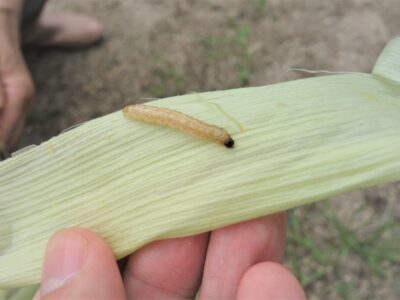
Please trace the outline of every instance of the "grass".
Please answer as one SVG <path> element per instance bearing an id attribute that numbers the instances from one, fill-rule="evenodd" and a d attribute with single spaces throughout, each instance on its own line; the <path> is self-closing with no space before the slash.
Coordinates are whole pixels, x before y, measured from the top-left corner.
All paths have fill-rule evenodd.
<path id="1" fill-rule="evenodd" d="M 174 67 L 174 65 L 164 58 L 160 56 L 158 56 L 154 59 L 155 63 L 155 68 L 153 72 L 152 81 L 148 88 L 150 94 L 155 97 L 159 98 L 167 96 L 174 95 L 182 94 L 184 91 L 184 76 L 179 70 Z"/>
<path id="2" fill-rule="evenodd" d="M 224 60 L 228 62 L 225 58 L 229 57 L 233 62 L 233 67 L 236 73 L 237 82 L 237 86 L 245 86 L 249 84 L 254 65 L 252 56 L 249 47 L 250 43 L 251 31 L 249 27 L 245 26 L 240 26 L 233 21 L 233 32 L 226 32 L 216 35 L 205 36 L 199 41 L 204 51 L 206 60 L 210 63 L 216 63 Z"/>
<path id="3" fill-rule="evenodd" d="M 255 17 L 257 18 L 261 18 L 265 17 L 267 10 L 267 0 L 255 0 L 254 10 L 255 12 Z"/>
<path id="4" fill-rule="evenodd" d="M 287 263 L 300 281 L 305 290 L 315 295 L 321 283 L 329 282 L 329 286 L 324 284 L 324 291 L 319 295 L 330 294 L 333 298 L 348 299 L 354 299 L 363 280 L 374 281 L 380 281 L 388 279 L 388 269 L 398 270 L 400 265 L 400 252 L 398 251 L 399 241 L 397 232 L 399 228 L 395 221 L 391 218 L 373 231 L 367 234 L 350 228 L 340 217 L 328 203 L 312 208 L 302 208 L 299 215 L 298 211 L 293 211 L 289 214 L 288 235 Z M 306 226 L 314 218 L 314 225 L 318 223 L 316 216 L 323 216 L 323 223 L 319 224 L 331 237 L 329 238 L 315 234 Z"/>
<path id="5" fill-rule="evenodd" d="M 251 31 L 249 27 L 245 26 L 240 26 L 233 22 L 229 31 L 223 31 L 223 33 L 214 35 L 213 34 L 200 37 L 197 43 L 200 49 L 196 56 L 194 55 L 188 57 L 198 65 L 198 69 L 203 70 L 210 66 L 217 68 L 219 73 L 227 80 L 227 87 L 241 87 L 249 85 L 254 69 L 253 57 L 249 48 L 251 37 Z M 145 88 L 148 94 L 158 98 L 182 94 L 189 92 L 185 89 L 194 84 L 184 78 L 199 78 L 204 79 L 209 74 L 192 74 L 193 70 L 188 69 L 186 65 L 178 65 L 166 54 L 158 52 L 153 59 L 151 81 Z"/>
<path id="6" fill-rule="evenodd" d="M 398 243 L 394 240 L 385 238 L 385 233 L 395 230 L 395 223 L 391 220 L 384 224 L 369 236 L 361 238 L 359 237 L 341 222 L 336 214 L 330 213 L 330 220 L 335 226 L 341 251 L 341 255 L 345 256 L 347 254 L 352 252 L 367 262 L 370 271 L 382 277 L 386 277 L 386 274 L 381 266 L 383 262 L 400 263 L 400 254 L 398 251 Z"/>
<path id="7" fill-rule="evenodd" d="M 351 299 L 352 290 L 354 289 L 354 284 L 350 283 L 347 283 L 343 281 L 339 280 L 335 287 L 336 289 L 337 295 L 342 299 L 346 299 L 344 300 Z"/>

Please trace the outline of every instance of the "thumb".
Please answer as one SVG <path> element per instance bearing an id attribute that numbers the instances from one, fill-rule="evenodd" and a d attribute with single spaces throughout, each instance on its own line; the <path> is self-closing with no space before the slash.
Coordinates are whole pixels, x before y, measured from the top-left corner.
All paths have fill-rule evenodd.
<path id="1" fill-rule="evenodd" d="M 56 233 L 49 241 L 46 251 L 42 273 L 42 279 L 41 286 L 34 298 L 35 299 L 125 299 L 125 294 L 121 276 L 114 257 L 111 250 L 103 239 L 88 230 L 77 228 L 64 229 Z"/>

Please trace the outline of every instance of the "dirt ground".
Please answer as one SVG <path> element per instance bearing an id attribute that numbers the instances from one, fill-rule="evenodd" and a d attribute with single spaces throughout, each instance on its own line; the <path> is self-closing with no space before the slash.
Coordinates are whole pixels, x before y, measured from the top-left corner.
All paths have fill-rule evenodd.
<path id="1" fill-rule="evenodd" d="M 37 88 L 35 107 L 28 121 L 20 146 L 41 143 L 69 126 L 118 110 L 128 103 L 142 102 L 149 98 L 246 86 L 265 85 L 310 76 L 310 75 L 289 70 L 294 67 L 339 71 L 354 71 L 369 72 L 385 44 L 400 32 L 400 3 L 396 0 L 335 0 L 331 1 L 303 0 L 111 0 L 60 0 L 50 2 L 49 7 L 55 10 L 72 10 L 96 16 L 103 22 L 106 32 L 104 42 L 98 46 L 81 51 L 27 50 L 26 57 Z M 400 258 L 399 254 L 400 240 L 399 232 L 400 222 L 400 184 L 393 184 L 352 193 L 292 211 L 289 215 L 287 265 L 301 280 L 309 299 L 400 299 Z"/>

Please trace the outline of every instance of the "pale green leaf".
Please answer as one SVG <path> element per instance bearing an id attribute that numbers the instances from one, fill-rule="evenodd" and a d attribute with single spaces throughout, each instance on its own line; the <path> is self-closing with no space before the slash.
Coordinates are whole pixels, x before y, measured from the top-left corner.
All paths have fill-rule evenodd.
<path id="1" fill-rule="evenodd" d="M 187 95 L 159 100 L 148 104 L 174 109 L 227 129 L 232 135 L 236 143 L 235 149 L 228 149 L 220 145 L 195 139 L 174 129 L 130 120 L 123 117 L 120 111 L 94 120 L 50 140 L 24 153 L 0 163 L 0 286 L 7 287 L 28 285 L 39 281 L 42 259 L 47 241 L 58 228 L 81 226 L 98 232 L 112 247 L 117 257 L 122 257 L 151 241 L 208 231 L 222 226 L 292 208 L 358 188 L 400 179 L 400 104 L 399 63 L 390 59 L 400 56 L 399 40 L 395 40 L 383 53 L 374 71 L 376 75 L 366 74 L 331 75 L 267 86 Z M 243 133 L 227 115 L 238 121 L 244 128 Z"/>

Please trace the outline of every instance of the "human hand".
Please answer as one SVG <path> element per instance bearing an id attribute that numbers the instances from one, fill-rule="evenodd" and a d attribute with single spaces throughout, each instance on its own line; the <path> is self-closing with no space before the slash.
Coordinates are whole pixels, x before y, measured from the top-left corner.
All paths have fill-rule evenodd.
<path id="1" fill-rule="evenodd" d="M 32 80 L 25 63 L 20 49 L 19 40 L 19 13 L 17 7 L 13 7 L 9 4 L 10 7 L 4 7 L 0 4 L 0 144 L 8 148 L 12 148 L 16 143 L 23 128 L 26 116 L 29 111 L 34 92 L 34 88 Z"/>
<path id="2" fill-rule="evenodd" d="M 305 299 L 304 293 L 300 285 L 293 275 L 280 264 L 283 257 L 285 240 L 285 215 L 281 213 L 226 227 L 212 232 L 184 238 L 177 238 L 151 243 L 131 255 L 122 277 L 111 251 L 103 240 L 95 234 L 87 230 L 79 228 L 65 229 L 58 232 L 52 237 L 47 247 L 42 275 L 41 287 L 33 299 L 166 299 L 194 299 L 199 288 L 199 299 Z"/>

